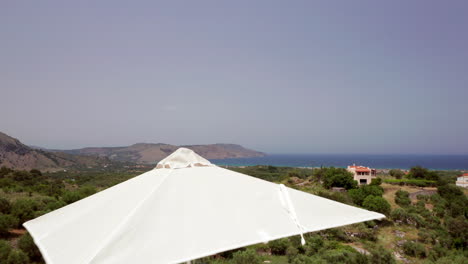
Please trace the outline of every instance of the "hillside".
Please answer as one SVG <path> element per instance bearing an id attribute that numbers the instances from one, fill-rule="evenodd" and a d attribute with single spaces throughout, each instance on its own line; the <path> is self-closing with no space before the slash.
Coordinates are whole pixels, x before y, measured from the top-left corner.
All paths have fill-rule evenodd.
<path id="1" fill-rule="evenodd" d="M 264 153 L 259 152 L 245 148 L 239 145 L 231 144 L 190 145 L 178 146 L 159 143 L 155 144 L 151 143 L 139 143 L 130 146 L 122 147 L 93 147 L 70 150 L 53 150 L 76 155 L 95 155 L 103 157 L 107 157 L 112 160 L 138 163 L 145 164 L 154 164 L 161 160 L 180 147 L 185 147 L 193 150 L 202 156 L 208 159 L 242 158 L 247 157 L 255 157 L 264 156 Z"/>
<path id="2" fill-rule="evenodd" d="M 321 263 L 378 264 L 384 263 L 395 264 L 399 263 L 430 264 L 440 263 L 461 264 L 467 263 L 468 224 L 466 214 L 468 201 L 466 190 L 454 185 L 455 178 L 447 176 L 446 172 L 436 172 L 441 179 L 436 188 L 384 183 L 357 187 L 343 192 L 336 192 L 321 185 L 341 171 L 335 169 L 334 174 L 320 173 L 331 168 L 322 168 L 318 169 L 265 166 L 231 167 L 231 170 L 276 183 L 282 183 L 292 188 L 350 205 L 386 214 L 386 219 L 379 221 L 371 221 L 303 234 L 307 244 L 301 245 L 299 235 L 259 244 L 201 259 L 196 263 L 217 264 L 249 263 L 256 264 L 266 263 L 277 264 L 293 263 L 298 264 Z M 43 214 L 75 202 L 97 192 L 134 177 L 144 171 L 130 170 L 105 171 L 71 170 L 54 173 L 23 172 L 0 168 L 0 177 L 3 182 L 0 186 L 0 228 L 0 257 L 10 254 L 16 250 L 26 253 L 29 260 L 20 263 L 45 263 L 31 238 L 22 227 L 21 223 Z M 387 174 L 379 174 L 380 178 L 388 179 L 392 177 Z M 422 190 L 431 190 L 430 194 L 418 195 Z"/>
<path id="3" fill-rule="evenodd" d="M 180 147 L 190 148 L 199 154 L 209 159 L 241 158 L 246 157 L 255 157 L 264 156 L 264 153 L 259 152 L 245 148 L 239 145 L 231 144 L 192 145 L 180 146 L 162 144 L 140 143 L 124 147 L 94 147 L 70 150 L 49 150 L 37 147 L 31 147 L 23 144 L 19 140 L 0 132 L 0 167 L 3 166 L 16 169 L 26 169 L 56 170 L 73 167 L 80 168 L 103 166 L 113 161 L 138 163 L 141 164 L 154 164 L 167 156 Z"/>
<path id="4" fill-rule="evenodd" d="M 63 153 L 53 153 L 38 149 L 34 149 L 21 143 L 19 140 L 0 132 L 0 167 L 4 166 L 10 168 L 28 170 L 35 168 L 35 169 L 48 170 L 57 170 L 70 167 L 91 167 L 103 165 L 110 161 L 106 158 L 99 158 L 87 156 L 80 156 Z"/>

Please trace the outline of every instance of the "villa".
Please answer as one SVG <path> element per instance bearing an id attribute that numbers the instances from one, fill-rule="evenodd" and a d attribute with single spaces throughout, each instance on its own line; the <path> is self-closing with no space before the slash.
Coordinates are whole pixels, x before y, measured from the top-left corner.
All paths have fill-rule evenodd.
<path id="1" fill-rule="evenodd" d="M 468 173 L 464 173 L 463 175 L 458 177 L 456 183 L 456 185 L 462 187 L 467 188 L 468 186 Z"/>
<path id="2" fill-rule="evenodd" d="M 357 181 L 359 185 L 363 185 L 370 184 L 372 180 L 373 179 L 377 178 L 376 175 L 376 169 L 372 169 L 368 167 L 358 166 L 357 167 L 354 163 L 352 166 L 347 166 L 347 170 L 353 174 L 354 180 L 356 180 Z"/>

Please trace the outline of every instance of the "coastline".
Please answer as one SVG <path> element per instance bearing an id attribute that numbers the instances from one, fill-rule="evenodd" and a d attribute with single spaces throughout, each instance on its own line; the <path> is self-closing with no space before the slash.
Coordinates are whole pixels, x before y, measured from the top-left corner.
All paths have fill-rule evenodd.
<path id="1" fill-rule="evenodd" d="M 305 168 L 336 167 L 345 168 L 349 165 L 355 164 L 359 165 L 366 166 L 380 170 L 386 170 L 395 169 L 408 170 L 414 166 L 421 166 L 431 170 L 448 171 L 468 171 L 468 155 L 435 155 L 403 154 L 270 154 L 264 157 L 241 158 L 225 159 L 212 159 L 210 161 L 219 166 L 228 166 L 235 167 L 263 165 L 267 166 Z"/>
<path id="2" fill-rule="evenodd" d="M 308 169 L 312 169 L 310 170 L 316 169 L 320 169 L 320 167 L 311 167 L 291 166 L 287 166 L 267 165 L 262 164 L 254 165 L 232 165 L 218 164 L 214 163 L 218 166 L 225 168 L 242 168 L 260 166 L 266 166 L 283 167 L 287 168 Z M 386 173 L 391 170 L 394 169 L 398 169 L 406 172 L 410 170 L 410 168 L 372 168 L 377 170 L 377 173 Z M 438 169 L 428 168 L 428 170 L 435 171 L 453 171 L 468 172 L 468 169 Z M 347 168 L 345 167 L 340 167 L 334 166 L 337 168 Z"/>

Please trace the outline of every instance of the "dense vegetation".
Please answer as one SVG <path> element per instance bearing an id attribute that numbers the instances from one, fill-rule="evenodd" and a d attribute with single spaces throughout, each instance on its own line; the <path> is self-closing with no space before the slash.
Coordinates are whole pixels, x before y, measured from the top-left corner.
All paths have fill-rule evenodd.
<path id="1" fill-rule="evenodd" d="M 383 181 L 379 178 L 370 184 L 358 187 L 345 169 L 337 168 L 304 169 L 276 168 L 268 165 L 234 169 L 237 171 L 265 179 L 284 183 L 292 187 L 341 202 L 386 214 L 388 218 L 382 221 L 374 221 L 308 234 L 306 238 L 307 242 L 305 246 L 301 246 L 297 237 L 281 239 L 264 245 L 258 245 L 239 250 L 229 255 L 222 254 L 199 261 L 199 263 L 260 263 L 266 259 L 274 263 L 391 263 L 400 262 L 423 263 L 468 263 L 468 214 L 467 199 L 463 190 L 453 184 L 460 172 L 432 171 L 416 166 L 406 173 L 400 170 L 390 170 Z M 411 188 L 415 192 L 426 186 L 436 186 L 432 190 L 438 193 L 430 195 L 419 195 L 416 199 L 411 199 L 408 191 L 399 188 Z M 333 187 L 347 188 L 347 192 L 334 192 L 329 189 Z M 391 199 L 384 197 L 386 193 L 392 195 Z"/>
<path id="2" fill-rule="evenodd" d="M 383 213 L 388 217 L 382 221 L 373 221 L 312 233 L 306 235 L 306 244 L 302 246 L 298 237 L 286 238 L 223 253 L 196 261 L 195 263 L 232 263 L 236 264 L 259 263 L 268 260 L 272 263 L 394 263 L 402 261 L 408 261 L 416 263 L 467 263 L 468 258 L 468 218 L 467 198 L 464 190 L 453 184 L 457 172 L 437 172 L 414 166 L 407 174 L 397 170 L 390 171 L 383 181 L 379 179 L 373 181 L 370 185 L 358 186 L 349 172 L 341 168 L 324 168 L 316 169 L 263 166 L 229 168 L 268 181 L 281 182 L 294 188 L 352 205 Z M 141 173 L 137 170 L 123 169 L 108 171 L 85 171 L 42 173 L 38 170 L 22 171 L 0 168 L 0 263 L 43 263 L 41 255 L 30 235 L 20 226 L 26 221 L 76 201 Z M 436 187 L 430 195 L 420 195 L 415 198 L 410 198 L 410 192 L 417 191 L 421 181 L 429 182 Z M 332 187 L 341 187 L 347 191 L 341 192 L 331 191 Z M 396 185 L 388 184 L 389 180 L 405 181 Z"/>

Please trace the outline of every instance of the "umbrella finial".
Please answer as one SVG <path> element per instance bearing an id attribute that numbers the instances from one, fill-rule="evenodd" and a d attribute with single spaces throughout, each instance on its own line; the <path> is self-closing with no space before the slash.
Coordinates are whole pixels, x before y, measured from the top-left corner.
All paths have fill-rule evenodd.
<path id="1" fill-rule="evenodd" d="M 196 153 L 192 150 L 187 148 L 179 148 L 174 152 L 164 159 L 159 162 L 156 167 L 157 169 L 162 168 L 176 169 L 193 167 L 197 167 L 214 166 L 206 159 L 202 157 Z"/>

